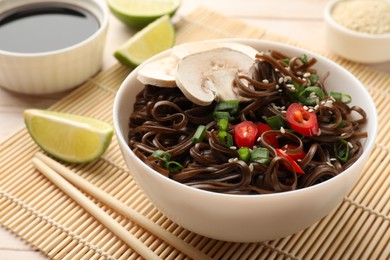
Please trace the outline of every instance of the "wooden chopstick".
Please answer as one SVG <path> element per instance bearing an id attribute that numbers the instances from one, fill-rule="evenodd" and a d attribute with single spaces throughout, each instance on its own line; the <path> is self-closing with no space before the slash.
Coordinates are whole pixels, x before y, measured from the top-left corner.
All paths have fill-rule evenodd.
<path id="1" fill-rule="evenodd" d="M 157 254 L 156 254 L 111 217 L 104 211 L 63 178 L 41 160 L 37 158 L 33 158 L 32 161 L 35 167 L 51 181 L 64 192 L 74 200 L 82 207 L 97 219 L 105 226 L 109 229 L 134 250 L 141 255 L 144 259 L 160 259 Z"/>
<path id="2" fill-rule="evenodd" d="M 67 180 L 79 188 L 114 210 L 119 213 L 125 216 L 132 221 L 173 246 L 177 249 L 193 259 L 212 259 L 202 252 L 171 233 L 143 215 L 132 209 L 130 207 L 116 199 L 107 193 L 93 185 L 61 164 L 40 152 L 37 152 L 33 160 L 34 164 L 39 163 L 41 168 L 43 163 L 45 172 L 37 167 L 44 175 L 48 168 L 56 173 L 57 177 L 63 179 L 55 184 L 60 188 L 64 190 L 62 184 L 65 182 L 78 192 L 87 200 L 105 214 L 107 214 L 65 180 Z M 149 257 L 144 257 L 147 259 L 152 259 Z M 137 249 L 130 245 L 134 250 Z M 117 222 L 110 217 L 112 221 Z M 131 234 L 127 231 L 127 235 Z"/>

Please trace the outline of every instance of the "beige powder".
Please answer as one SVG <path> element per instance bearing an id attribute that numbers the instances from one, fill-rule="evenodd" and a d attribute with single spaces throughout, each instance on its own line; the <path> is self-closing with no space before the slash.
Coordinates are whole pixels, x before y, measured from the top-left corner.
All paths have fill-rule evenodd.
<path id="1" fill-rule="evenodd" d="M 390 34 L 390 1 L 384 0 L 346 0 L 336 4 L 332 11 L 332 15 L 335 21 L 349 29 L 360 32 L 364 33 L 373 34 Z"/>

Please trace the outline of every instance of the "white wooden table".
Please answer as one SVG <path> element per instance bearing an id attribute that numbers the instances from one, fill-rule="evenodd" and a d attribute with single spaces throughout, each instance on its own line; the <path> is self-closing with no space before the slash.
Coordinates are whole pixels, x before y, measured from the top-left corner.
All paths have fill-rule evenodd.
<path id="1" fill-rule="evenodd" d="M 265 28 L 269 31 L 287 37 L 296 41 L 314 46 L 318 49 L 326 50 L 323 15 L 323 11 L 327 1 L 325 0 L 249 0 L 233 1 L 219 0 L 182 0 L 184 1 L 175 18 L 176 20 L 190 12 L 200 5 L 228 16 L 234 17 L 241 20 L 258 27 Z M 67 92 L 46 96 L 32 96 L 13 93 L 0 88 L 0 142 L 16 131 L 24 126 L 22 113 L 25 108 L 46 108 L 58 101 L 67 94 Z M 37 250 L 26 244 L 7 230 L 0 228 L 0 260 L 39 259 L 46 259 L 46 257 Z M 105 51 L 103 69 L 107 69 L 116 63 L 116 61 L 112 54 L 114 50 L 132 35 L 135 32 L 122 24 L 115 18 L 111 16 L 109 31 Z M 390 74 L 390 62 L 385 63 L 369 65 Z"/>

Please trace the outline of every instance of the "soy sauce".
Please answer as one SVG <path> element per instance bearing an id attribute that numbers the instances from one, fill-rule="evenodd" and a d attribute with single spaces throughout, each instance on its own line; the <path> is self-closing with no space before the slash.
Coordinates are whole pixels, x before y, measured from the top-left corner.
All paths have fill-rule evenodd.
<path id="1" fill-rule="evenodd" d="M 86 39 L 99 29 L 99 22 L 93 14 L 81 8 L 71 5 L 53 3 L 49 5 L 32 5 L 10 11 L 0 15 L 0 50 L 23 53 L 35 53 L 52 51 L 62 49 L 76 44 Z"/>

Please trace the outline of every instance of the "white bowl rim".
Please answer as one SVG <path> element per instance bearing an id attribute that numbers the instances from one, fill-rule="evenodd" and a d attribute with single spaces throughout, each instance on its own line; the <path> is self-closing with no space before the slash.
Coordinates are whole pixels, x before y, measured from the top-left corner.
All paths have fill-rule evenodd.
<path id="1" fill-rule="evenodd" d="M 0 48 L 0 55 L 4 55 L 18 57 L 39 57 L 52 55 L 59 54 L 75 49 L 79 48 L 80 46 L 85 45 L 92 41 L 104 32 L 108 26 L 109 21 L 109 11 L 104 1 L 94 0 L 87 0 L 90 2 L 95 4 L 101 8 L 102 14 L 102 19 L 97 18 L 99 21 L 99 28 L 92 34 L 85 39 L 81 41 L 66 47 L 55 50 L 50 51 L 38 52 L 28 52 L 24 53 L 2 50 Z M 53 1 L 41 0 L 37 0 L 36 3 L 64 3 L 74 5 L 82 8 L 83 9 L 87 9 L 84 7 L 82 7 L 78 1 L 61 0 Z M 22 6 L 25 4 L 14 7 L 17 8 Z M 80 3 L 84 3 L 84 0 Z M 86 10 L 89 11 L 91 10 Z"/>
<path id="2" fill-rule="evenodd" d="M 336 176 L 328 180 L 318 184 L 304 188 L 290 191 L 279 192 L 270 194 L 230 194 L 214 192 L 200 189 L 189 186 L 173 180 L 164 176 L 146 165 L 142 160 L 133 153 L 123 135 L 118 133 L 120 129 L 120 125 L 115 114 L 118 114 L 119 104 L 119 98 L 124 90 L 125 86 L 138 71 L 142 64 L 131 72 L 122 83 L 115 96 L 113 108 L 113 117 L 114 127 L 118 142 L 122 143 L 126 153 L 130 153 L 135 159 L 153 172 L 160 181 L 173 183 L 173 185 L 178 185 L 185 189 L 189 189 L 195 192 L 203 193 L 207 195 L 219 196 L 223 198 L 229 198 L 244 199 L 246 200 L 273 197 L 291 196 L 291 194 L 297 194 L 305 192 L 309 190 L 320 188 L 321 186 L 330 185 L 342 176 L 350 172 L 359 161 L 363 160 L 365 156 L 369 156 L 373 147 L 374 147 L 378 129 L 378 122 L 376 106 L 367 90 L 361 82 L 347 70 L 335 62 L 321 55 L 302 48 L 286 44 L 268 40 L 241 38 L 225 38 L 221 39 L 204 40 L 207 42 L 236 42 L 246 44 L 261 42 L 265 44 L 270 44 L 279 47 L 291 48 L 295 51 L 305 53 L 309 55 L 319 57 L 333 64 L 338 69 L 347 74 L 355 80 L 360 90 L 368 97 L 369 107 L 372 107 L 374 116 L 369 119 L 376 123 L 373 125 L 372 137 L 368 138 L 368 142 L 363 152 L 356 162 L 347 169 Z M 166 55 L 172 50 L 169 49 L 148 59 L 143 64 L 147 63 L 150 61 Z"/>
<path id="3" fill-rule="evenodd" d="M 383 40 L 390 39 L 390 33 L 382 34 L 372 34 L 355 31 L 344 26 L 335 21 L 332 15 L 332 10 L 334 6 L 341 2 L 348 1 L 354 1 L 352 0 L 330 0 L 326 5 L 324 12 L 325 21 L 329 24 L 335 28 L 336 28 L 344 33 L 357 37 L 359 37 L 365 39 L 373 39 L 371 40 L 380 39 L 378 40 L 383 39 Z"/>

